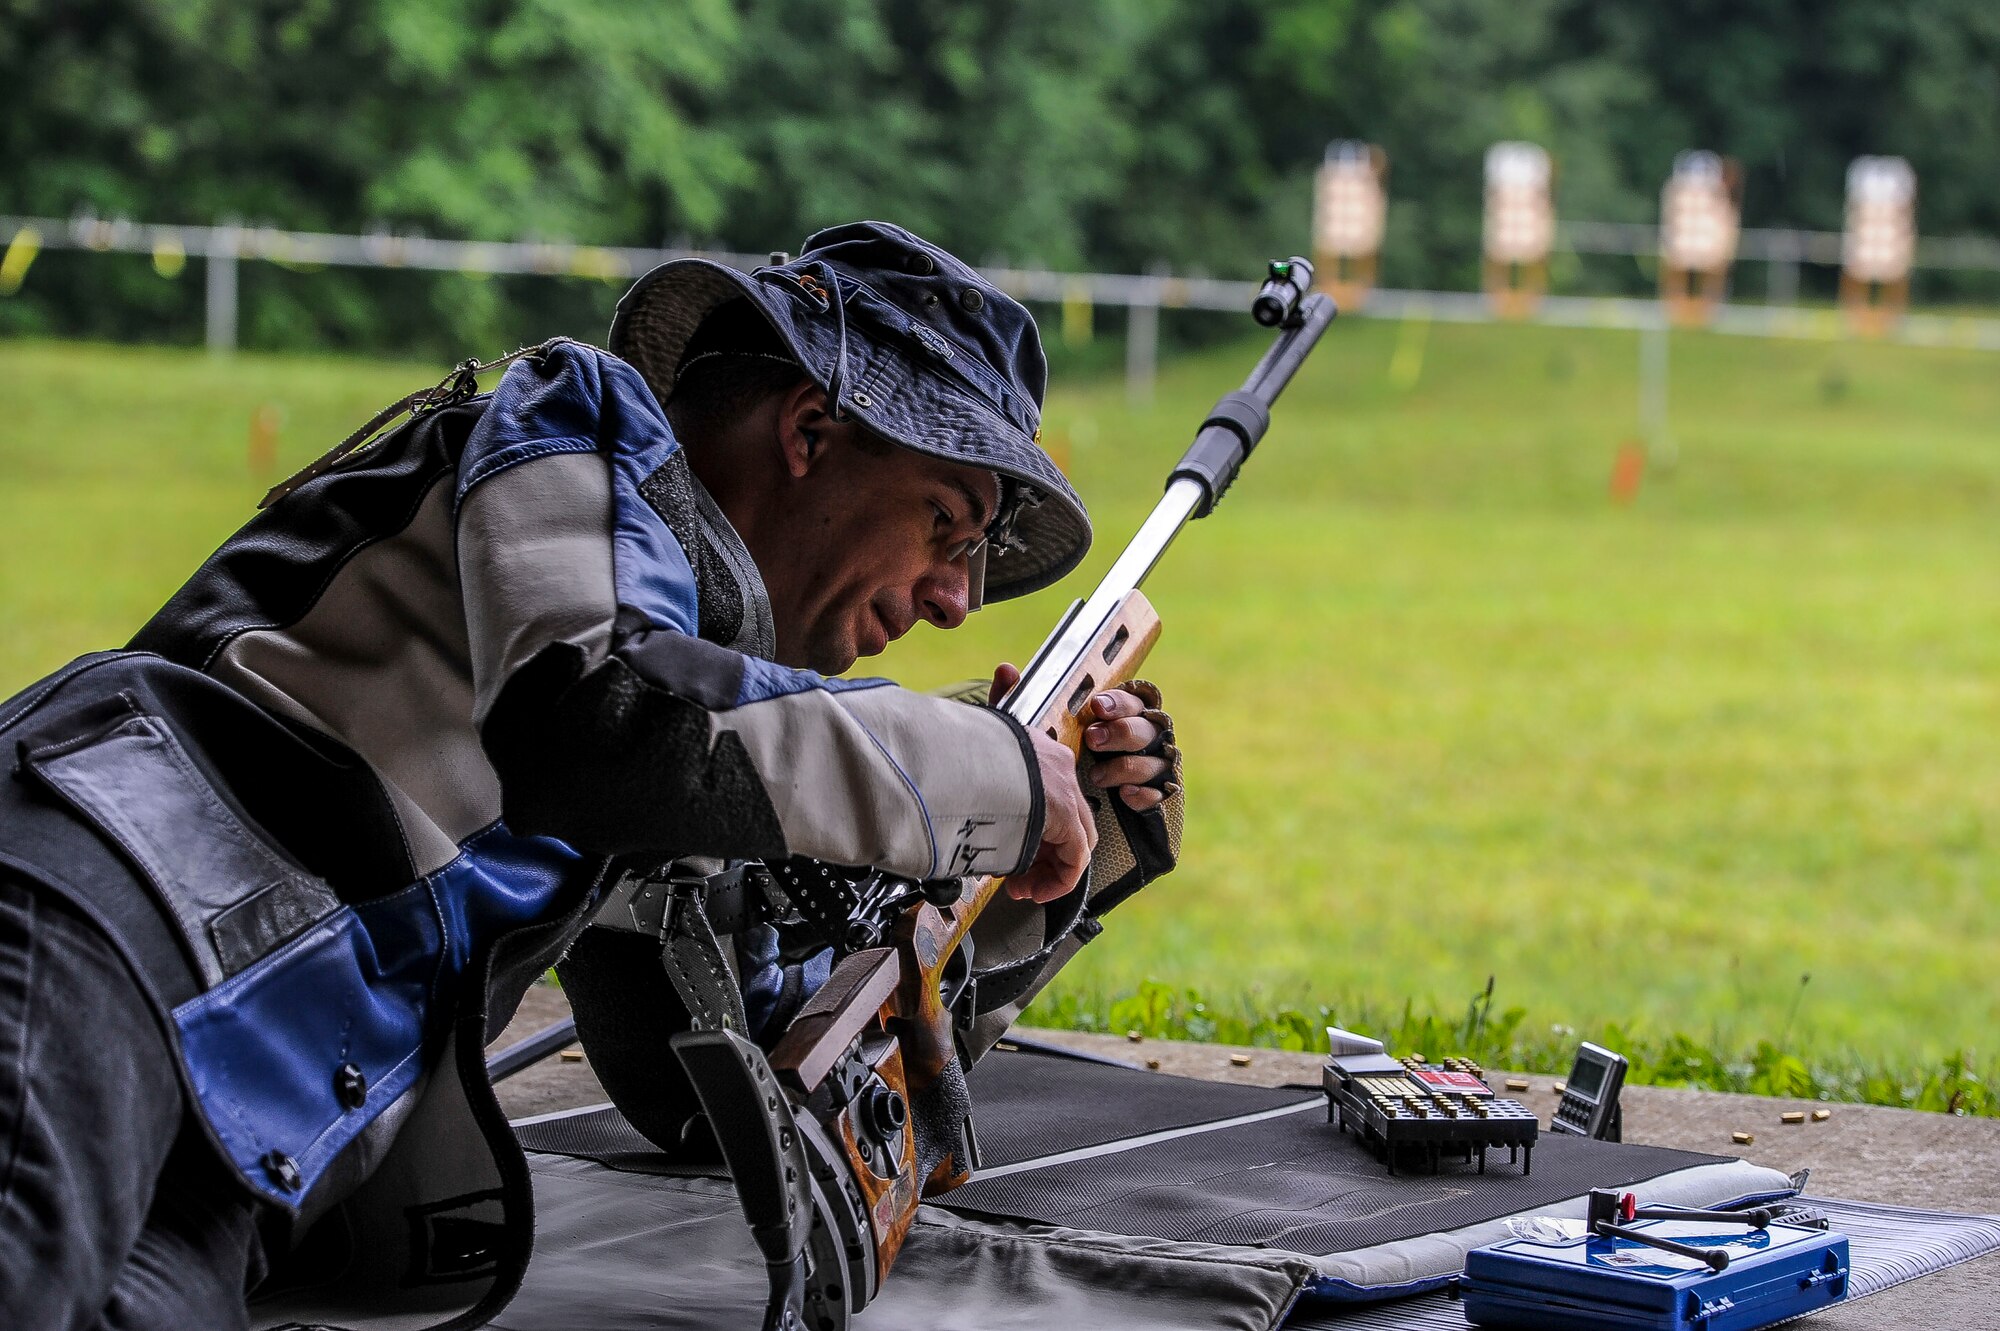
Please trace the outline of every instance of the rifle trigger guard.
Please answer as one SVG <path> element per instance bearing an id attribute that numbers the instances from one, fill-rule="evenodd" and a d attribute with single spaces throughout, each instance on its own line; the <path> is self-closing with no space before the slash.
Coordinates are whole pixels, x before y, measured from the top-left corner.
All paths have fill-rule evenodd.
<path id="1" fill-rule="evenodd" d="M 943 1007 L 953 1015 L 954 1024 L 961 1028 L 969 1027 L 977 1012 L 976 1005 L 977 980 L 973 968 L 974 941 L 969 934 L 960 941 L 958 948 L 946 961 L 939 978 L 940 996 Z"/>

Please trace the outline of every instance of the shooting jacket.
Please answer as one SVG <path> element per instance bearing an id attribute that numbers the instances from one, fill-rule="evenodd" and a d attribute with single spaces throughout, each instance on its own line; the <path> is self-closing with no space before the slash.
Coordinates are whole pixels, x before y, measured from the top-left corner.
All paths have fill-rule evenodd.
<path id="1" fill-rule="evenodd" d="M 746 550 L 691 474 L 657 401 L 632 368 L 596 348 L 560 342 L 513 366 L 493 394 L 428 411 L 292 493 L 234 534 L 122 652 L 84 658 L 0 707 L 0 867 L 77 902 L 123 950 L 180 1058 L 190 1105 L 227 1167 L 284 1219 L 262 1324 L 309 1305 L 314 1321 L 395 1311 L 404 1325 L 480 1325 L 510 1298 L 526 1262 L 532 1229 L 527 1171 L 485 1076 L 482 1046 L 505 1026 L 521 994 L 583 931 L 618 856 L 812 857 L 919 877 L 1018 872 L 1040 842 L 1043 797 L 1027 736 L 1001 713 L 868 680 L 832 680 L 771 664 L 769 608 Z M 1043 945 L 1046 930 L 1015 915 L 996 924 Z"/>

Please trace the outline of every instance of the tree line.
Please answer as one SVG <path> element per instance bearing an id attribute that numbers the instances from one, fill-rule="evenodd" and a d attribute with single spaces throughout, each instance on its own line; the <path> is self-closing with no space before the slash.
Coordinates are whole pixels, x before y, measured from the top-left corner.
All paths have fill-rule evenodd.
<path id="1" fill-rule="evenodd" d="M 792 248 L 813 227 L 862 215 L 900 220 L 976 261 L 1238 274 L 1305 243 L 1312 174 L 1329 139 L 1365 138 L 1388 152 L 1392 202 L 1382 275 L 1388 283 L 1469 288 L 1477 279 L 1482 154 L 1497 138 L 1531 139 L 1555 155 L 1564 217 L 1649 221 L 1676 151 L 1709 146 L 1743 163 L 1746 224 L 1839 228 L 1846 162 L 1860 153 L 1900 153 L 1918 169 L 1920 228 L 1928 234 L 2000 233 L 2000 6 L 1982 0 L 1163 0 L 674 0 L 0 0 L 0 212 L 250 224 L 612 244 L 713 243 L 741 249 Z M 244 335 L 253 345 L 463 349 L 601 315 L 606 293 L 572 283 L 399 273 L 290 273 L 259 264 L 245 268 Z M 199 293 L 135 260 L 49 254 L 0 310 L 0 332 L 192 339 L 200 329 Z M 1560 274 L 1574 286 L 1636 286 L 1645 276 L 1628 260 Z"/>

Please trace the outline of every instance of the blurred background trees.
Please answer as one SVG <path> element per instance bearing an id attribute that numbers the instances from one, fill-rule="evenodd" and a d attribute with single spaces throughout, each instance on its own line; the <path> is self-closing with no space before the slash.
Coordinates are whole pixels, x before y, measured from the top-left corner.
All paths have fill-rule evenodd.
<path id="1" fill-rule="evenodd" d="M 1497 138 L 1533 139 L 1558 159 L 1560 212 L 1572 218 L 1650 220 L 1674 153 L 1709 146 L 1743 161 L 1746 224 L 1838 228 L 1846 162 L 1862 152 L 1906 155 L 1920 174 L 1919 224 L 1928 235 L 2000 231 L 2000 6 L 1979 0 L 1243 0 L 675 0 L 0 0 L 0 212 L 191 222 L 628 244 L 707 243 L 749 250 L 795 247 L 811 228 L 863 214 L 900 220 L 977 261 L 1238 274 L 1305 239 L 1311 175 L 1330 138 L 1379 142 L 1391 157 L 1387 284 L 1465 288 L 1476 283 L 1482 152 Z M 259 263 L 245 269 L 244 336 L 249 345 L 459 348 L 505 341 L 518 328 L 593 327 L 605 297 L 571 283 L 398 273 L 291 273 Z M 199 304 L 140 259 L 49 254 L 19 297 L 0 302 L 0 332 L 193 339 Z M 1561 276 L 1572 285 L 1640 287 L 1647 276 L 1626 260 Z"/>

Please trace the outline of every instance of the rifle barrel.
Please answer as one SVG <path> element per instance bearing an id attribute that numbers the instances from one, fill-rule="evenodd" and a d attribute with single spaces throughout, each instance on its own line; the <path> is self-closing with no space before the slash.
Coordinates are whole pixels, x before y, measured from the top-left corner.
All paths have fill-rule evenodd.
<path id="1" fill-rule="evenodd" d="M 1287 330 L 1273 342 L 1246 382 L 1243 390 L 1258 395 L 1267 405 L 1273 403 L 1313 349 L 1321 335 L 1336 316 L 1337 311 L 1331 298 L 1320 294 L 1307 297 L 1301 308 L 1301 318 L 1298 326 Z"/>
<path id="2" fill-rule="evenodd" d="M 1086 647 L 1125 594 L 1140 587 L 1184 526 L 1194 518 L 1207 515 L 1259 439 L 1239 435 L 1237 425 L 1214 424 L 1211 416 L 1171 477 L 1164 496 L 1087 599 L 1075 607 L 1032 659 L 1020 681 L 1000 706 L 1024 726 L 1042 715 L 1067 672 L 1067 666 Z M 1233 398 L 1254 398 L 1267 424 L 1269 408 L 1296 373 L 1336 314 L 1332 299 L 1316 292 L 1301 303 L 1299 323 L 1280 332 L 1237 393 L 1226 396 L 1218 411 Z"/>
<path id="3" fill-rule="evenodd" d="M 1001 706 L 1025 726 L 1041 715 L 1066 673 L 1064 666 L 1082 652 L 1125 594 L 1139 587 L 1207 496 L 1199 481 L 1176 477 L 1155 508 L 1089 597 L 1066 619 L 1060 632 L 1039 651 L 1021 680 Z"/>
<path id="4" fill-rule="evenodd" d="M 1222 396 L 1171 475 L 1193 479 L 1204 487 L 1206 500 L 1194 516 L 1205 517 L 1220 500 L 1268 428 L 1272 406 L 1338 312 L 1331 298 L 1316 292 L 1301 302 L 1296 322 L 1287 326 L 1268 348 L 1240 390 Z"/>

